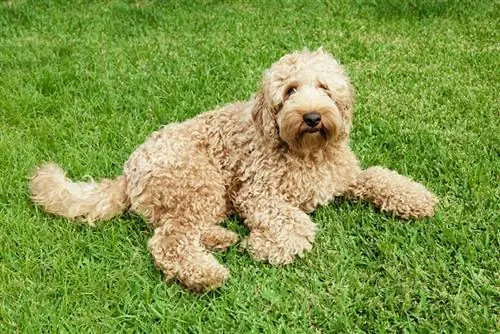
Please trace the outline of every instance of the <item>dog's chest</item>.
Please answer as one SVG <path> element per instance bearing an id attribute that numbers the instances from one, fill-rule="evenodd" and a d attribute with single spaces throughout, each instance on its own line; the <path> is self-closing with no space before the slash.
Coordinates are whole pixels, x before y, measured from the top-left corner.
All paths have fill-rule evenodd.
<path id="1" fill-rule="evenodd" d="M 334 168 L 328 165 L 308 167 L 304 166 L 295 166 L 291 165 L 282 176 L 281 181 L 278 188 L 285 200 L 293 205 L 298 207 L 307 212 L 311 212 L 319 205 L 325 204 L 339 193 L 335 184 Z"/>

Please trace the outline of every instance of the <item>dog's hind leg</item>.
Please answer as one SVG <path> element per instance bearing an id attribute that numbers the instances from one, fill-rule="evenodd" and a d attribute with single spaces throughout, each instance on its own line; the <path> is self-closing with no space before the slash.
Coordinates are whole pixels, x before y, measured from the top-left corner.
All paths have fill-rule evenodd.
<path id="1" fill-rule="evenodd" d="M 202 238 L 202 242 L 204 246 L 211 250 L 224 250 L 233 244 L 238 240 L 238 235 L 234 232 L 220 226 L 214 225 L 216 226 L 211 226 L 207 228 L 203 231 Z"/>
<path id="2" fill-rule="evenodd" d="M 207 251 L 201 241 L 201 231 L 197 229 L 187 227 L 179 226 L 174 222 L 172 225 L 166 224 L 156 229 L 153 237 L 149 242 L 149 250 L 153 256 L 156 264 L 163 272 L 166 280 L 170 280 L 177 279 L 187 288 L 194 291 L 201 291 L 218 287 L 229 277 L 229 271 L 215 259 L 215 257 Z"/>
<path id="3" fill-rule="evenodd" d="M 236 235 L 229 231 L 217 226 L 227 217 L 228 209 L 225 185 L 219 169 L 211 164 L 207 159 L 198 152 L 187 159 L 183 159 L 181 167 L 171 168 L 148 179 L 143 183 L 147 185 L 141 193 L 141 197 L 133 198 L 138 209 L 143 211 L 156 229 L 154 235 L 149 243 L 149 249 L 154 258 L 156 264 L 164 273 L 167 280 L 174 279 L 178 280 L 189 289 L 197 291 L 219 287 L 229 276 L 229 271 L 215 259 L 208 249 L 225 248 L 236 240 Z"/>

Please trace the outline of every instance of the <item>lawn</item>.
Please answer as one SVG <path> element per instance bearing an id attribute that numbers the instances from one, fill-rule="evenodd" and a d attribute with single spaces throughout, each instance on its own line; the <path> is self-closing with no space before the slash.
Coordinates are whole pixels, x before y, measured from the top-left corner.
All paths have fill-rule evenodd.
<path id="1" fill-rule="evenodd" d="M 418 0 L 294 1 L 251 1 L 247 2 L 201 1 L 38 1 L 0 1 L 0 333 L 71 332 L 219 333 L 454 332 L 491 333 L 500 331 L 500 127 L 499 98 L 500 5 L 499 1 Z M 352 146 L 364 166 L 383 165 L 424 183 L 437 194 L 441 202 L 433 219 L 403 221 L 380 213 L 368 204 L 338 200 L 312 214 L 320 229 L 312 253 L 281 269 L 255 262 L 237 245 L 217 257 L 231 269 L 232 277 L 220 290 L 194 295 L 177 284 L 165 284 L 145 248 L 152 231 L 141 217 L 127 214 L 92 228 L 46 214 L 29 201 L 26 179 L 35 166 L 48 159 L 58 163 L 77 179 L 119 176 L 127 156 L 153 131 L 165 123 L 181 121 L 225 103 L 246 99 L 258 88 L 262 72 L 286 52 L 322 46 L 331 52 L 346 66 L 357 94 Z M 242 234 L 248 233 L 239 220 L 231 220 L 226 225 Z"/>

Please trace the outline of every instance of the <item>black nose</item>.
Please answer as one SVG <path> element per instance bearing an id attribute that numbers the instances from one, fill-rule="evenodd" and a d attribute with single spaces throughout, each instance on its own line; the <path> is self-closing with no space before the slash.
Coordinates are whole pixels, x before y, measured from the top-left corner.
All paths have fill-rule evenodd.
<path id="1" fill-rule="evenodd" d="M 303 115 L 303 119 L 306 124 L 311 127 L 316 127 L 314 126 L 318 125 L 321 120 L 321 116 L 319 113 L 315 112 L 310 112 Z"/>

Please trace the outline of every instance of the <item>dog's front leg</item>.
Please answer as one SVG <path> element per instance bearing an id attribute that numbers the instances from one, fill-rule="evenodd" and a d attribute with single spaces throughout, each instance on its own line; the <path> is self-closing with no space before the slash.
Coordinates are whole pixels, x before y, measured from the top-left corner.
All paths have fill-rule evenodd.
<path id="1" fill-rule="evenodd" d="M 252 201 L 251 205 L 245 205 L 245 212 L 241 212 L 246 224 L 251 230 L 249 237 L 243 243 L 255 259 L 261 261 L 267 261 L 274 265 L 286 264 L 292 262 L 295 256 L 301 257 L 304 253 L 312 248 L 316 227 L 308 215 L 299 209 L 281 200 L 268 198 L 265 202 Z"/>
<path id="2" fill-rule="evenodd" d="M 434 215 L 434 208 L 437 202 L 436 196 L 419 183 L 388 169 L 377 166 L 362 171 L 355 180 L 349 187 L 346 195 L 351 198 L 356 199 L 366 200 L 371 202 L 382 211 L 390 212 L 402 218 L 418 218 L 430 216 Z"/>

